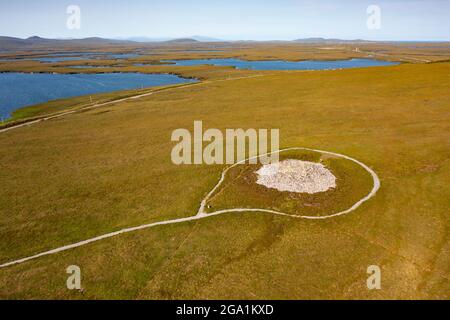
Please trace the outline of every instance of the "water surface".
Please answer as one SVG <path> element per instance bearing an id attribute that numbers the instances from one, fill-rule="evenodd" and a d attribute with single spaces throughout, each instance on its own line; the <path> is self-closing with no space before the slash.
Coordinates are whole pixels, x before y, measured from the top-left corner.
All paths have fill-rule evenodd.
<path id="1" fill-rule="evenodd" d="M 64 53 L 51 53 L 46 55 L 42 57 L 26 57 L 10 58 L 0 59 L 0 62 L 19 61 L 31 61 L 29 60 L 38 61 L 44 63 L 54 63 L 68 61 L 90 60 L 95 59 L 103 59 L 107 60 L 111 59 L 114 60 L 129 59 L 138 57 L 141 55 L 138 53 L 119 53 L 97 52 L 66 52 Z"/>
<path id="2" fill-rule="evenodd" d="M 91 94 L 134 89 L 157 86 L 192 82 L 196 80 L 182 78 L 175 75 L 157 74 L 125 73 L 83 74 L 60 74 L 0 73 L 0 117 L 4 119 L 8 118 L 13 111 L 19 108 L 32 105 L 46 102 L 51 100 Z"/>
<path id="3" fill-rule="evenodd" d="M 224 66 L 231 66 L 240 69 L 265 70 L 324 70 L 350 68 L 364 67 L 381 66 L 394 65 L 399 63 L 370 59 L 354 59 L 346 60 L 324 61 L 309 60 L 305 61 L 299 61 L 295 62 L 291 61 L 274 60 L 266 61 L 248 61 L 231 58 L 227 58 L 225 59 L 201 59 L 179 60 L 165 60 L 165 62 L 172 62 L 179 66 L 207 65 Z"/>

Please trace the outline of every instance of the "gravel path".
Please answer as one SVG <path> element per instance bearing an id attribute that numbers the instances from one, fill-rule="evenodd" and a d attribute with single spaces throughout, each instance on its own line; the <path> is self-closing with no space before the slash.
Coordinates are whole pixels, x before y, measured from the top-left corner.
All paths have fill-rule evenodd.
<path id="1" fill-rule="evenodd" d="M 65 246 L 20 259 L 1 264 L 0 268 L 3 268 L 23 263 L 37 258 L 54 254 L 86 245 L 95 242 L 120 235 L 126 233 L 142 230 L 162 225 L 174 224 L 179 223 L 198 220 L 215 216 L 226 213 L 247 212 L 253 212 L 268 213 L 300 219 L 322 220 L 342 216 L 355 210 L 365 202 L 374 196 L 380 187 L 380 181 L 376 173 L 365 164 L 348 156 L 336 153 L 308 148 L 298 147 L 294 147 L 264 154 L 243 160 L 225 169 L 222 173 L 220 180 L 201 202 L 198 213 L 194 216 L 183 218 L 152 223 L 124 229 L 106 234 Z M 239 208 L 217 211 L 210 213 L 205 212 L 206 203 L 223 182 L 227 173 L 230 169 L 251 159 L 259 158 L 259 157 L 293 150 L 306 150 L 334 156 L 352 161 L 363 167 L 366 171 L 370 173 L 373 179 L 373 187 L 369 194 L 357 202 L 348 209 L 340 212 L 322 216 L 307 216 L 295 215 L 277 211 L 257 208 Z"/>
<path id="2" fill-rule="evenodd" d="M 118 103 L 130 100 L 133 100 L 172 90 L 183 89 L 181 88 L 203 85 L 214 82 L 232 81 L 237 80 L 246 79 L 264 76 L 270 75 L 268 74 L 262 75 L 258 74 L 255 75 L 239 77 L 223 79 L 215 80 L 207 80 L 194 83 L 182 84 L 184 85 L 169 86 L 160 90 L 157 90 L 145 93 L 118 99 L 102 103 L 93 104 L 79 109 L 74 110 L 70 110 L 41 117 L 37 119 L 14 125 L 0 129 L 0 133 L 9 131 L 23 127 L 31 126 L 31 125 L 50 120 L 74 114 L 85 111 Z"/>

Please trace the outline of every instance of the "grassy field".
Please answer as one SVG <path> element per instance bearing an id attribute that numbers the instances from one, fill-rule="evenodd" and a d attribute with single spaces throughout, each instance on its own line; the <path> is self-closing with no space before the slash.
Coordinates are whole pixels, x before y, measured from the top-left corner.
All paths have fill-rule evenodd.
<path id="1" fill-rule="evenodd" d="M 81 96 L 70 98 L 53 100 L 45 103 L 20 108 L 12 112 L 11 117 L 6 120 L 0 128 L 9 127 L 25 122 L 60 114 L 69 111 L 77 111 L 82 112 L 88 109 L 94 108 L 98 105 L 102 105 L 145 94 L 156 93 L 162 90 L 170 90 L 192 84 L 187 84 L 181 84 L 177 85 L 153 87 L 141 89 L 116 91 L 116 92 L 103 93 Z"/>
<path id="2" fill-rule="evenodd" d="M 126 60 L 72 61 L 60 62 L 61 65 L 80 65 L 86 64 L 97 65 L 129 65 L 137 62 L 146 63 L 157 63 L 161 60 L 172 59 L 235 58 L 239 58 L 247 60 L 288 60 L 292 61 L 307 60 L 330 60 L 375 57 L 382 60 L 408 62 L 415 63 L 429 61 L 448 61 L 450 52 L 449 42 L 422 42 L 418 43 L 386 42 L 325 43 L 266 42 L 220 42 L 218 43 L 176 43 L 130 44 L 126 46 L 97 45 L 87 50 L 87 47 L 73 47 L 55 46 L 50 49 L 42 46 L 40 53 L 27 51 L 0 54 L 0 59 L 7 58 L 15 58 L 19 56 L 23 58 L 42 57 L 49 53 L 57 53 L 66 51 L 79 52 L 89 51 L 93 52 L 132 53 L 139 51 L 142 55 Z M 0 70 L 7 67 L 10 63 L 0 62 Z"/>
<path id="3" fill-rule="evenodd" d="M 243 42 L 241 43 L 202 43 L 142 44 L 138 46 L 132 44 L 116 46 L 110 45 L 98 45 L 94 47 L 76 47 L 56 46 L 50 50 L 45 47 L 40 48 L 39 52 L 33 50 L 29 51 L 20 51 L 0 54 L 0 72 L 53 73 L 67 74 L 74 73 L 86 73 L 135 72 L 151 74 L 173 74 L 188 78 L 194 78 L 200 80 L 219 80 L 257 75 L 265 75 L 275 73 L 271 71 L 241 70 L 230 67 L 225 67 L 205 65 L 182 67 L 169 64 L 162 60 L 191 59 L 234 58 L 249 60 L 284 60 L 291 61 L 314 60 L 343 60 L 357 58 L 375 59 L 407 63 L 424 63 L 449 61 L 450 53 L 450 43 L 406 43 L 384 42 L 350 43 L 332 44 L 334 43 L 312 44 L 285 42 Z M 0 124 L 0 128 L 5 124 L 9 126 L 16 123 L 27 121 L 63 110 L 82 107 L 109 100 L 118 99 L 127 95 L 139 94 L 138 89 L 127 92 L 102 94 L 94 95 L 92 103 L 89 96 L 72 99 L 63 99 L 21 109 L 15 111 L 11 118 Z M 112 54 L 127 53 L 140 53 L 137 57 L 125 59 L 109 59 L 105 56 L 100 55 L 92 59 L 48 63 L 35 61 L 31 59 L 45 57 L 49 54 L 73 52 L 72 56 L 83 56 L 78 52 L 102 53 L 107 52 Z M 72 68 L 75 66 L 84 66 L 93 68 Z M 136 64 L 146 64 L 140 66 Z"/>
<path id="4" fill-rule="evenodd" d="M 192 129 L 194 120 L 201 120 L 207 128 L 280 128 L 281 148 L 301 146 L 342 153 L 362 161 L 374 169 L 381 179 L 381 189 L 375 197 L 351 214 L 324 221 L 309 221 L 258 213 L 227 214 L 202 220 L 139 231 L 0 270 L 0 298 L 125 299 L 267 299 L 358 299 L 391 298 L 410 299 L 450 298 L 450 243 L 449 238 L 450 160 L 450 63 L 412 64 L 393 66 L 331 71 L 262 73 L 259 77 L 219 81 L 228 78 L 227 70 L 199 85 L 161 91 L 145 98 L 113 104 L 0 134 L 0 263 L 5 262 L 123 228 L 151 222 L 190 216 L 197 212 L 200 201 L 219 179 L 223 166 L 190 165 L 176 166 L 171 163 L 171 132 L 178 128 Z M 336 162 L 334 170 L 348 176 L 349 197 L 357 195 L 367 189 L 366 178 Z M 73 264 L 82 268 L 82 293 L 66 289 L 66 267 Z M 382 268 L 382 289 L 370 291 L 366 287 L 367 267 L 374 264 Z M 216 203 L 242 203 L 224 192 Z M 247 202 L 245 182 L 234 186 Z M 318 201 L 312 211 L 333 205 Z M 335 205 L 352 200 L 342 196 Z M 203 72 L 218 70 L 208 66 Z"/>
<path id="5" fill-rule="evenodd" d="M 251 208 L 268 209 L 295 215 L 310 216 L 324 216 L 336 213 L 347 209 L 370 192 L 373 186 L 373 180 L 369 173 L 357 164 L 348 160 L 327 156 L 316 152 L 304 151 L 289 151 L 280 154 L 280 161 L 288 159 L 295 159 L 323 164 L 331 171 L 336 178 L 336 187 L 324 192 L 312 194 L 283 192 L 273 189 L 269 189 L 256 183 L 257 179 L 256 171 L 261 168 L 261 164 L 243 164 L 232 168 L 227 172 L 226 179 L 212 196 L 206 204 L 210 207 L 208 212 L 212 212 L 225 209 L 242 208 Z"/>

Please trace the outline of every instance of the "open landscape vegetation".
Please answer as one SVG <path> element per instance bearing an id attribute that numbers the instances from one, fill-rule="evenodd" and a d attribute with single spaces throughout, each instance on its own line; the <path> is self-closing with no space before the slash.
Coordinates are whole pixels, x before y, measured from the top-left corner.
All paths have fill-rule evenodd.
<path id="1" fill-rule="evenodd" d="M 0 269 L 0 297 L 6 299 L 449 299 L 450 277 L 449 205 L 450 193 L 450 48 L 448 43 L 419 44 L 379 42 L 349 43 L 217 42 L 179 41 L 155 44 L 118 43 L 88 44 L 74 42 L 53 45 L 51 50 L 37 38 L 32 48 L 17 46 L 0 54 L 0 71 L 11 73 L 89 74 L 114 73 L 173 74 L 195 82 L 92 94 L 50 101 L 16 110 L 2 124 L 0 135 L 0 264 L 6 263 L 123 229 L 163 221 L 195 216 L 203 200 L 217 183 L 227 165 L 174 165 L 171 161 L 171 133 L 178 128 L 192 128 L 194 121 L 201 120 L 208 128 L 276 128 L 280 130 L 280 148 L 304 147 L 343 154 L 360 161 L 375 171 L 382 184 L 377 194 L 350 213 L 330 219 L 300 219 L 263 212 L 230 212 L 201 219 L 159 226 L 119 235 Z M 370 192 L 374 183 L 370 174 L 354 162 L 317 152 L 294 150 L 280 154 L 280 160 L 295 159 L 324 165 L 336 179 L 336 187 L 312 194 L 275 190 L 257 183 L 260 164 L 239 165 L 229 170 L 223 182 L 207 201 L 206 213 L 235 208 L 258 208 L 285 212 L 289 214 L 320 217 L 347 209 Z M 396 62 L 392 65 L 331 70 L 257 70 L 209 65 L 178 66 L 164 61 L 187 59 L 220 59 L 224 58 L 258 61 L 276 60 L 286 61 L 369 59 Z M 83 290 L 71 291 L 66 288 L 66 267 L 77 264 L 83 271 Z M 383 290 L 366 290 L 367 266 L 376 264 L 383 269 Z M 51 62 L 33 60 L 62 53 L 75 56 L 78 60 Z M 113 59 L 112 54 L 134 54 L 125 58 Z M 79 52 L 100 53 L 90 58 Z"/>

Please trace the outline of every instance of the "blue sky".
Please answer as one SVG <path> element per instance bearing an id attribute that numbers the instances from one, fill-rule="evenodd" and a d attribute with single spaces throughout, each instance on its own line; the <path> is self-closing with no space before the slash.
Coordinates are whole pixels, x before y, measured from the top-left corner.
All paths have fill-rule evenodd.
<path id="1" fill-rule="evenodd" d="M 450 40 L 450 0 L 261 0 L 127 0 L 0 0 L 0 35 L 23 37 L 34 35 L 53 38 L 75 38 L 97 36 L 109 38 L 143 36 L 152 38 L 181 37 L 199 35 L 231 40 L 245 39 L 264 40 L 276 39 L 285 40 L 308 37 L 333 37 L 347 39 L 361 38 L 375 40 Z M 367 16 L 366 9 L 371 3 L 381 7 L 381 30 L 369 30 L 366 25 Z M 66 26 L 67 15 L 66 8 L 70 5 L 78 5 L 81 9 L 81 30 L 69 30 Z"/>

